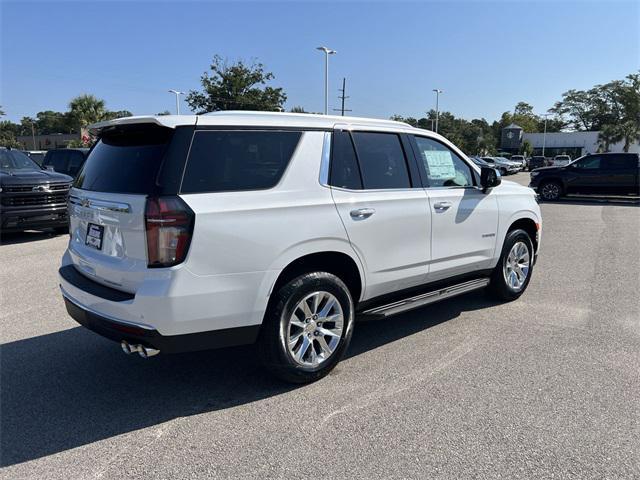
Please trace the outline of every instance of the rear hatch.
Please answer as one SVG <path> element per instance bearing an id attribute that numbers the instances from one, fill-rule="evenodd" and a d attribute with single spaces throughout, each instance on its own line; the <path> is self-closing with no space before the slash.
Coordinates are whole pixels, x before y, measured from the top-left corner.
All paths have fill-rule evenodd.
<path id="1" fill-rule="evenodd" d="M 71 237 L 69 252 L 73 263 L 79 272 L 99 283 L 127 292 L 135 293 L 150 264 L 147 244 L 148 204 L 157 207 L 159 199 L 169 198 L 172 202 L 177 191 L 193 127 L 170 128 L 151 123 L 117 124 L 104 128 L 96 145 L 91 151 L 70 192 L 69 201 L 70 231 Z M 159 223 L 172 220 L 158 219 Z"/>

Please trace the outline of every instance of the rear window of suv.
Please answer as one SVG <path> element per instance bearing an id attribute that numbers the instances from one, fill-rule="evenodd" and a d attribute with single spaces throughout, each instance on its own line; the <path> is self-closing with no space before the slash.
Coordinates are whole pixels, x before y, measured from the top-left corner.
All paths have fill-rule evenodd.
<path id="1" fill-rule="evenodd" d="M 181 189 L 181 193 L 197 193 L 269 189 L 276 185 L 282 176 L 294 152 L 302 133 L 297 131 L 202 130 L 195 133 L 188 158 Z"/>
<path id="2" fill-rule="evenodd" d="M 143 125 L 136 125 L 118 128 L 104 132 L 96 145 L 92 150 L 75 182 L 74 186 L 85 190 L 112 193 L 147 194 L 155 190 L 157 178 L 165 152 L 173 134 L 172 129 L 155 126 Z"/>

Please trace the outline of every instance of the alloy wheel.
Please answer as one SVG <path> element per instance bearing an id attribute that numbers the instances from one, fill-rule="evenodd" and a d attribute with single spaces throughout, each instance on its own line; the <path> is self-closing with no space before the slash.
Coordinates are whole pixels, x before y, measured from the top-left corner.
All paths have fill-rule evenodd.
<path id="1" fill-rule="evenodd" d="M 512 247 L 504 263 L 503 272 L 506 283 L 512 290 L 518 292 L 523 288 L 529 273 L 530 267 L 530 256 L 529 249 L 525 243 L 521 241 L 517 241 Z"/>
<path id="2" fill-rule="evenodd" d="M 344 324 L 344 315 L 340 303 L 334 295 L 325 291 L 317 291 L 308 295 L 297 304 L 289 320 L 287 327 L 287 348 L 294 361 L 300 365 L 310 367 L 315 367 L 325 362 L 335 351 L 341 341 Z"/>

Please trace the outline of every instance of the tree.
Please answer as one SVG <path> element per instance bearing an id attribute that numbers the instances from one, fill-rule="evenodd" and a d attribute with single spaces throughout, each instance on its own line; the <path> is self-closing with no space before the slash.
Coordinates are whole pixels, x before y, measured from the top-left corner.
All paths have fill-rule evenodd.
<path id="1" fill-rule="evenodd" d="M 162 112 L 157 113 L 157 116 L 162 116 L 171 115 L 171 112 L 167 110 L 165 110 Z"/>
<path id="2" fill-rule="evenodd" d="M 533 151 L 533 147 L 530 141 L 528 140 L 524 140 L 520 148 L 520 153 L 525 156 L 527 157 L 531 155 Z"/>
<path id="3" fill-rule="evenodd" d="M 211 74 L 205 71 L 201 77 L 202 91 L 191 90 L 186 97 L 186 101 L 192 110 L 198 114 L 214 111 L 225 110 L 250 110 L 281 111 L 287 97 L 282 88 L 275 88 L 265 85 L 275 78 L 272 72 L 265 72 L 263 63 L 254 63 L 247 65 L 242 60 L 230 65 L 219 56 L 215 55 L 210 66 Z"/>
<path id="4" fill-rule="evenodd" d="M 1 117 L 6 115 L 4 111 L 2 109 L 0 105 L 0 117 Z"/>
<path id="5" fill-rule="evenodd" d="M 301 106 L 295 106 L 290 109 L 291 114 L 292 113 L 309 113 Z"/>
<path id="6" fill-rule="evenodd" d="M 133 115 L 130 111 L 126 110 L 122 110 L 118 111 L 106 111 L 104 115 L 103 116 L 102 120 L 109 120 L 118 118 L 129 117 L 133 116 Z"/>
<path id="7" fill-rule="evenodd" d="M 93 95 L 84 94 L 72 99 L 69 104 L 70 113 L 71 117 L 77 126 L 84 128 L 93 123 L 95 123 L 105 119 L 106 112 L 104 100 L 99 99 Z"/>

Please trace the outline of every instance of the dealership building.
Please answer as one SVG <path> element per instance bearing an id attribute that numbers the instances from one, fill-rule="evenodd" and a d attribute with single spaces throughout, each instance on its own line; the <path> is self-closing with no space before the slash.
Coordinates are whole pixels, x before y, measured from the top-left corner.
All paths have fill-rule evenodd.
<path id="1" fill-rule="evenodd" d="M 554 132 L 546 133 L 525 133 L 521 127 L 515 124 L 511 124 L 503 129 L 501 139 L 501 149 L 506 152 L 514 154 L 519 152 L 523 143 L 527 141 L 533 146 L 533 155 L 541 155 L 544 147 L 544 156 L 551 157 L 557 155 L 566 154 L 574 158 L 587 154 L 598 152 L 600 148 L 599 141 L 599 131 Z M 609 146 L 609 152 L 623 152 L 624 141 Z M 640 153 L 640 144 L 636 142 L 631 144 L 629 152 Z"/>

